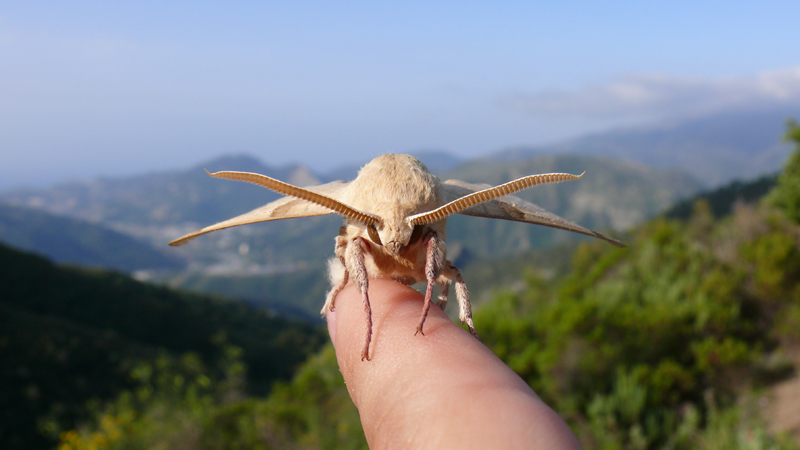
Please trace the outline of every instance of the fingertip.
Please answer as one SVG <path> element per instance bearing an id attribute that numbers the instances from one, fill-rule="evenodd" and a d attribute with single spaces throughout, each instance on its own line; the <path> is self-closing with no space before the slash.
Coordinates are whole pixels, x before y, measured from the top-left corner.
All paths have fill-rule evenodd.
<path id="1" fill-rule="evenodd" d="M 418 292 L 407 286 L 388 279 L 370 279 L 369 292 L 371 311 L 368 318 L 360 290 L 351 283 L 336 296 L 336 311 L 327 313 L 328 328 L 339 362 L 340 368 L 347 377 L 351 370 L 367 364 L 373 367 L 375 358 L 384 359 L 391 358 L 396 352 L 399 344 L 397 326 L 403 326 L 398 323 L 397 313 L 408 303 L 412 304 L 411 310 L 418 315 L 421 310 L 422 297 Z M 367 339 L 368 320 L 372 321 L 372 331 L 368 353 L 370 358 L 362 360 L 363 352 Z M 409 331 L 408 335 L 412 337 L 414 329 L 412 325 Z M 408 321 L 400 319 L 404 323 Z"/>
<path id="2" fill-rule="evenodd" d="M 422 317 L 424 298 L 420 293 L 405 285 L 386 279 L 370 279 L 369 292 L 373 328 L 369 350 L 370 361 L 361 360 L 367 337 L 367 319 L 360 291 L 351 285 L 347 287 L 337 295 L 335 316 L 328 322 L 340 368 L 347 382 L 354 400 L 359 405 L 362 392 L 372 386 L 385 386 L 389 380 L 413 378 L 421 370 L 430 373 L 441 373 L 443 378 L 447 377 L 445 373 L 462 365 L 464 360 L 471 360 L 479 354 L 481 359 L 488 357 L 499 362 L 490 351 L 466 331 L 456 324 L 439 308 L 432 305 L 428 312 L 423 328 L 423 333 L 415 333 Z M 374 392 L 386 392 L 381 388 Z M 467 359 L 463 355 L 473 355 Z"/>

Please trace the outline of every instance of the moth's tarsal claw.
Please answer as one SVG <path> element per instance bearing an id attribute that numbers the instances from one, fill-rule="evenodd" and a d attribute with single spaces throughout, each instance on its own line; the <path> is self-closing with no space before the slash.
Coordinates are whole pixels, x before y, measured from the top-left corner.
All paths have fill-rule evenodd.
<path id="1" fill-rule="evenodd" d="M 420 334 L 424 336 L 425 335 L 423 331 L 421 324 L 420 326 L 418 326 L 414 335 Z"/>
<path id="2" fill-rule="evenodd" d="M 369 361 L 371 360 L 368 353 L 368 346 L 362 350 L 361 361 Z"/>

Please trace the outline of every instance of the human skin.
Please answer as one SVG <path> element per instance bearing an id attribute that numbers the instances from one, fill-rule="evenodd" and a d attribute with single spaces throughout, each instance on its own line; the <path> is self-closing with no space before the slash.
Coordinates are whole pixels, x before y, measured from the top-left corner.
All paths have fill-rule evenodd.
<path id="1" fill-rule="evenodd" d="M 423 296 L 411 288 L 390 279 L 370 279 L 369 285 L 374 331 L 370 352 L 371 361 L 360 360 L 365 338 L 365 315 L 360 293 L 351 284 L 337 295 L 334 311 L 327 314 L 328 327 L 336 352 L 338 362 L 352 400 L 358 409 L 366 437 L 371 449 L 418 448 L 457 449 L 581 449 L 577 439 L 560 417 L 543 402 L 523 380 L 474 337 L 451 321 L 439 308 L 432 307 L 425 322 L 424 335 L 413 335 L 421 314 Z"/>

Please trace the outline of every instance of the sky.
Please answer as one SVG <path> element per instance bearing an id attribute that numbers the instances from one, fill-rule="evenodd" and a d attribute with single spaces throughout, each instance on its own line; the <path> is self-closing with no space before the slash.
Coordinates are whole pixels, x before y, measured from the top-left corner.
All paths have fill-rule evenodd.
<path id="1" fill-rule="evenodd" d="M 50 185 L 68 180 L 185 168 L 224 154 L 250 153 L 271 166 L 302 162 L 318 172 L 368 160 L 378 154 L 444 150 L 466 158 L 484 155 L 509 147 L 540 145 L 595 131 L 750 106 L 800 101 L 800 1 L 696 1 L 646 2 L 640 1 L 600 2 L 563 1 L 315 2 L 148 2 L 5 2 L 0 8 L 0 189 Z"/>

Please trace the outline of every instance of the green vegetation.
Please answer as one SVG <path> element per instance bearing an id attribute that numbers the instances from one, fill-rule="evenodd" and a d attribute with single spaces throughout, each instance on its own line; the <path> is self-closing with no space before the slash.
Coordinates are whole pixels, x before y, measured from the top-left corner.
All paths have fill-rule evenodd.
<path id="1" fill-rule="evenodd" d="M 721 217 L 731 214 L 737 202 L 752 203 L 763 197 L 771 191 L 768 202 L 777 207 L 783 209 L 787 217 L 796 223 L 800 223 L 800 154 L 797 150 L 800 146 L 800 126 L 795 121 L 789 120 L 784 140 L 795 145 L 795 151 L 791 153 L 783 171 L 780 175 L 766 176 L 750 182 L 735 181 L 728 185 L 711 191 L 699 194 L 693 198 L 679 202 L 664 213 L 665 217 L 676 219 L 688 219 L 692 214 L 694 203 L 698 198 L 706 200 L 709 204 L 714 217 Z"/>
<path id="2" fill-rule="evenodd" d="M 0 438 L 3 448 L 44 448 L 50 440 L 36 433 L 43 417 L 50 415 L 49 429 L 74 426 L 75 420 L 86 417 L 85 403 L 93 398 L 109 400 L 136 383 L 128 375 L 137 365 L 158 359 L 169 359 L 186 352 L 193 352 L 205 366 L 212 368 L 205 376 L 215 380 L 227 371 L 220 362 L 231 344 L 243 349 L 242 362 L 249 366 L 246 395 L 266 394 L 274 380 L 291 378 L 299 364 L 320 347 L 323 338 L 322 329 L 305 324 L 289 322 L 243 304 L 183 293 L 139 283 L 120 273 L 60 267 L 43 258 L 20 252 L 0 245 L 0 409 Z"/>
<path id="3" fill-rule="evenodd" d="M 728 221 L 714 222 L 706 203 L 699 202 L 693 217 L 685 223 L 660 219 L 640 229 L 628 250 L 583 245 L 574 256 L 572 274 L 552 285 L 531 277 L 528 291 L 499 297 L 478 312 L 475 322 L 491 327 L 484 334 L 487 344 L 535 389 L 548 403 L 565 416 L 586 445 L 591 448 L 695 448 L 705 431 L 698 425 L 707 422 L 709 409 L 734 407 L 736 399 L 747 390 L 786 374 L 787 361 L 769 368 L 764 362 L 782 346 L 797 340 L 797 311 L 800 306 L 800 248 L 794 227 L 774 211 L 740 208 Z M 680 437 L 690 422 L 699 420 L 690 434 Z"/>
<path id="4" fill-rule="evenodd" d="M 131 373 L 138 384 L 124 392 L 115 401 L 98 407 L 93 422 L 60 434 L 59 450 L 180 448 L 191 449 L 367 449 L 357 411 L 350 400 L 337 365 L 332 346 L 328 345 L 301 368 L 291 384 L 277 383 L 269 399 L 250 398 L 243 395 L 242 384 L 243 365 L 237 347 L 227 347 L 227 359 L 220 364 L 226 368 L 221 378 L 210 377 L 195 355 L 187 354 L 178 361 L 159 359 L 154 364 L 140 365 Z"/>
<path id="5" fill-rule="evenodd" d="M 777 175 L 768 175 L 753 181 L 747 182 L 735 181 L 730 184 L 711 191 L 701 193 L 689 199 L 682 200 L 667 210 L 664 214 L 667 218 L 685 220 L 689 219 L 693 212 L 695 203 L 699 199 L 703 199 L 709 204 L 711 213 L 717 218 L 731 215 L 737 203 L 753 203 L 757 201 L 773 189 L 776 184 Z"/>
<path id="6" fill-rule="evenodd" d="M 775 205 L 783 210 L 789 219 L 796 223 L 800 224 L 800 125 L 796 122 L 792 120 L 788 125 L 789 130 L 784 138 L 796 147 L 786 164 L 785 169 L 778 179 L 778 186 L 772 193 L 769 200 Z"/>

